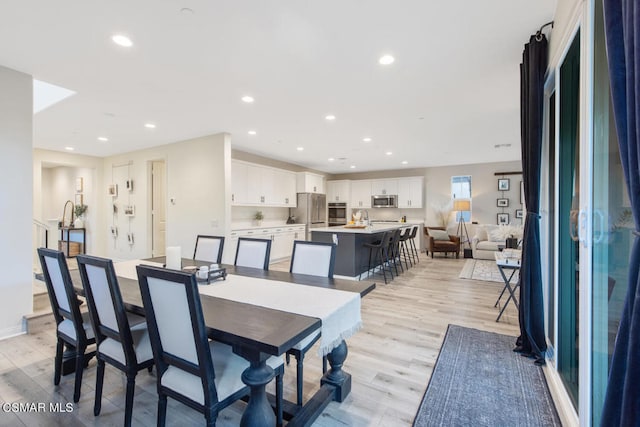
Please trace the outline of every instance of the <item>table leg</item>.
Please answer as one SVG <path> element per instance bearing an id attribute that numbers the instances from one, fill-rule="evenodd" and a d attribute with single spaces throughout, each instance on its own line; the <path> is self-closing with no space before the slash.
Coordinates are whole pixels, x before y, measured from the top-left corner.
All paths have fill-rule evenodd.
<path id="1" fill-rule="evenodd" d="M 501 274 L 503 278 L 503 281 L 508 282 L 510 283 L 516 271 L 515 268 L 508 279 L 508 280 L 500 267 L 498 267 Z M 507 286 L 506 283 L 502 290 L 493 307 L 497 307 L 501 299 L 504 294 L 505 290 L 507 290 Z"/>
<path id="2" fill-rule="evenodd" d="M 343 339 L 342 342 L 327 355 L 327 358 L 331 367 L 321 380 L 321 385 L 327 384 L 335 387 L 334 401 L 342 402 L 348 395 L 351 389 L 351 375 L 342 370 L 343 365 L 348 353 L 348 349 L 345 341 Z"/>
<path id="3" fill-rule="evenodd" d="M 513 277 L 515 273 L 516 269 L 513 269 L 512 273 L 508 280 L 504 272 L 502 266 L 499 265 L 498 268 L 502 276 L 505 283 L 505 287 L 503 290 L 504 293 L 504 289 L 508 290 L 509 295 L 504 305 L 500 311 L 496 321 L 497 322 L 499 321 L 508 304 L 510 300 L 513 300 L 515 306 L 519 311 L 519 305 L 516 298 L 514 294 L 518 286 L 517 283 L 514 288 L 511 288 L 510 282 Z"/>
<path id="4" fill-rule="evenodd" d="M 265 363 L 269 356 L 261 353 L 237 351 L 235 352 L 250 361 L 250 366 L 242 373 L 242 380 L 251 390 L 248 404 L 242 416 L 240 426 L 246 427 L 261 426 L 272 426 L 276 425 L 276 417 L 268 401 L 265 387 L 275 376 L 274 370 Z"/>

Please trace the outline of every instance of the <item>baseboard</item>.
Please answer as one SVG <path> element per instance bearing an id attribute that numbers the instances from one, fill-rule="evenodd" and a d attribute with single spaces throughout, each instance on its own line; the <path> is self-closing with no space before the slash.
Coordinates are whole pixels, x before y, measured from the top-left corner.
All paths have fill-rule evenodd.
<path id="1" fill-rule="evenodd" d="M 579 427 L 580 424 L 578 415 L 564 386 L 556 370 L 550 366 L 548 361 L 543 370 L 551 395 L 556 407 L 561 422 L 564 427 Z"/>
<path id="2" fill-rule="evenodd" d="M 14 337 L 20 335 L 26 334 L 26 323 L 23 319 L 23 321 L 22 325 L 18 325 L 0 330 L 0 340 L 2 340 Z"/>

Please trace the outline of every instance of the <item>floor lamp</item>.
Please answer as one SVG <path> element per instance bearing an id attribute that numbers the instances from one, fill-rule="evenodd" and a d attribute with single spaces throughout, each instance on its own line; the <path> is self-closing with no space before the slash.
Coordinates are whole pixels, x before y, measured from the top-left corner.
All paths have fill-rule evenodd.
<path id="1" fill-rule="evenodd" d="M 458 225 L 456 235 L 460 236 L 460 243 L 463 248 L 465 243 L 470 241 L 465 221 L 463 216 L 463 212 L 467 212 L 471 210 L 470 200 L 466 199 L 458 199 L 453 201 L 453 210 L 459 212 L 458 219 Z M 466 235 L 466 240 L 463 240 L 463 235 Z"/>

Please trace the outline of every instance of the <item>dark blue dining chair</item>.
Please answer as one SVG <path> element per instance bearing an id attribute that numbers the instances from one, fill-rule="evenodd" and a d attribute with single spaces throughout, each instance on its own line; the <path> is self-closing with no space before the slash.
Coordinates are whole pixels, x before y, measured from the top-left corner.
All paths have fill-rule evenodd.
<path id="1" fill-rule="evenodd" d="M 81 278 L 97 343 L 97 359 L 98 363 L 96 379 L 96 387 L 94 407 L 94 415 L 100 415 L 105 366 L 105 362 L 125 373 L 127 379 L 125 403 L 125 412 L 124 423 L 127 427 L 131 425 L 136 375 L 142 368 L 151 370 L 154 362 L 145 317 L 126 312 L 112 260 L 85 255 L 78 255 L 77 260 Z"/>
<path id="2" fill-rule="evenodd" d="M 233 352 L 231 346 L 215 341 L 208 340 L 197 282 L 194 275 L 155 267 L 139 265 L 137 271 L 157 371 L 158 409 L 158 426 L 165 426 L 168 396 L 204 414 L 208 426 L 214 426 L 219 412 L 239 399 L 248 396 L 250 390 L 241 380 L 242 373 L 249 367 L 249 362 Z M 278 425 L 282 425 L 282 378 L 284 371 L 282 358 L 271 356 L 266 363 L 276 371 L 276 413 Z"/>
<path id="3" fill-rule="evenodd" d="M 311 275 L 332 278 L 335 265 L 336 249 L 336 245 L 332 243 L 305 241 L 294 241 L 294 244 L 291 261 L 290 268 L 290 273 Z M 287 351 L 287 364 L 292 354 L 296 359 L 297 377 L 297 405 L 302 406 L 303 401 L 302 397 L 303 393 L 303 363 L 305 355 L 310 349 L 321 337 L 321 329 L 318 328 Z M 323 373 L 326 373 L 326 357 L 323 357 Z"/>
<path id="4" fill-rule="evenodd" d="M 271 239 L 261 239 L 241 237 L 238 240 L 238 244 L 234 264 L 235 266 L 244 267 L 259 268 L 265 270 L 269 269 L 270 252 L 272 243 Z"/>
<path id="5" fill-rule="evenodd" d="M 222 258 L 225 238 L 224 236 L 220 236 L 198 235 L 196 241 L 193 258 L 194 260 L 205 261 L 213 263 L 220 263 Z"/>
<path id="6" fill-rule="evenodd" d="M 89 312 L 80 313 L 80 302 L 73 286 L 65 256 L 63 252 L 39 247 L 38 253 L 56 325 L 57 345 L 54 366 L 54 384 L 59 385 L 62 372 L 64 346 L 66 345 L 75 349 L 75 381 L 73 401 L 78 402 L 80 397 L 83 371 L 88 362 L 95 352 L 86 352 L 88 346 L 95 343 L 94 331 L 89 320 Z"/>

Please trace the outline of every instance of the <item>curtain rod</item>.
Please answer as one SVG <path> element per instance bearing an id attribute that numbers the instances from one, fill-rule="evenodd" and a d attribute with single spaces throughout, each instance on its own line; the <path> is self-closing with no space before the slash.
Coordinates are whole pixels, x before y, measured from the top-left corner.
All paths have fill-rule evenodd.
<path id="1" fill-rule="evenodd" d="M 521 175 L 522 173 L 522 171 L 512 171 L 508 172 L 495 172 L 494 174 L 495 176 L 510 175 Z"/>
<path id="2" fill-rule="evenodd" d="M 536 40 L 541 41 L 542 39 L 542 31 L 545 27 L 550 26 L 553 30 L 554 22 L 555 21 L 551 21 L 541 26 L 534 36 L 536 36 Z"/>

